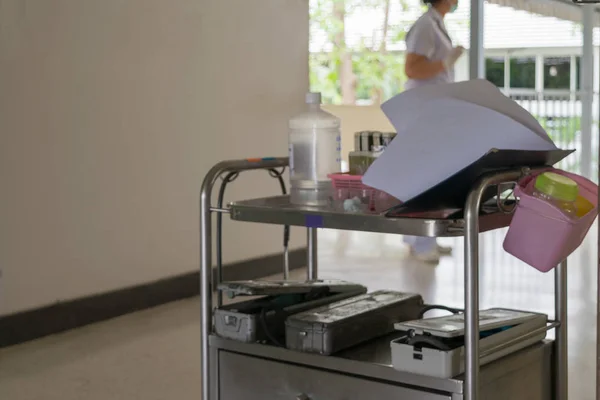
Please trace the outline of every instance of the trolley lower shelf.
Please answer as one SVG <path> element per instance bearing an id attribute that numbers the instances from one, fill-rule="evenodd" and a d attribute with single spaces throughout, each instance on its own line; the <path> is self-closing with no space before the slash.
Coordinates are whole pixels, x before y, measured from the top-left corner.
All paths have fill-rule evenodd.
<path id="1" fill-rule="evenodd" d="M 289 196 L 277 196 L 231 203 L 231 219 L 239 221 L 319 228 L 362 231 L 432 237 L 451 237 L 464 235 L 465 219 L 433 219 L 411 218 L 388 218 L 382 215 L 344 212 L 328 208 L 323 208 L 294 205 L 290 203 Z M 498 212 L 479 217 L 480 233 L 508 226 L 513 216 Z"/>
<path id="2" fill-rule="evenodd" d="M 242 343 L 211 336 L 210 341 L 212 357 L 218 357 L 219 375 L 218 391 L 222 400 L 285 400 L 294 399 L 363 400 L 369 398 L 415 400 L 462 399 L 464 382 L 461 376 L 451 379 L 443 379 L 396 371 L 391 366 L 390 337 L 371 342 L 335 356 L 324 356 L 302 353 L 266 345 Z M 487 400 L 506 399 L 517 400 L 548 400 L 552 398 L 552 363 L 553 341 L 544 341 L 489 364 L 481 368 L 481 396 Z"/>

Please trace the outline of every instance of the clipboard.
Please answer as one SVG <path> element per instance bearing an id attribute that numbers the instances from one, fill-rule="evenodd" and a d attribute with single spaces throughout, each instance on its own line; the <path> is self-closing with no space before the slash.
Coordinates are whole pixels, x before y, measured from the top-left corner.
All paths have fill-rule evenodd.
<path id="1" fill-rule="evenodd" d="M 463 209 L 470 191 L 482 175 L 492 172 L 497 172 L 522 167 L 549 167 L 559 162 L 574 152 L 576 150 L 561 150 L 561 149 L 545 151 L 517 150 L 507 150 L 491 149 L 488 153 L 447 179 L 408 201 L 387 211 L 385 216 L 397 216 L 403 213 L 449 209 Z M 496 187 L 489 187 L 481 198 L 483 203 L 493 198 L 497 193 Z"/>

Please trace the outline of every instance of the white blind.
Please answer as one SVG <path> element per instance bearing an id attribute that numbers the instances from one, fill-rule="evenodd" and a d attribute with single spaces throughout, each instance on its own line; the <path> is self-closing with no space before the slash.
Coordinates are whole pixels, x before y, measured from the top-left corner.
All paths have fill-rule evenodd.
<path id="1" fill-rule="evenodd" d="M 519 10 L 521 10 L 540 15 L 579 23 L 581 20 L 582 10 L 580 5 L 569 0 L 488 0 L 492 3 L 497 5 L 510 7 Z M 595 8 L 596 12 L 596 26 L 600 25 L 600 14 L 597 13 L 600 9 L 600 6 L 593 5 L 589 8 Z"/>

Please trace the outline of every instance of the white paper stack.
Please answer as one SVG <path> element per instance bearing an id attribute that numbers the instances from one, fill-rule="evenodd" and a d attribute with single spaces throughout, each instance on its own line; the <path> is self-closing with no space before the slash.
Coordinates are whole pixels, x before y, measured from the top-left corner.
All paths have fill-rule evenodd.
<path id="1" fill-rule="evenodd" d="M 493 149 L 546 151 L 558 150 L 542 127 L 530 113 L 500 92 L 494 85 L 483 79 L 457 83 L 425 86 L 401 93 L 382 105 L 382 109 L 396 130 L 398 135 L 362 178 L 365 184 L 388 193 L 402 201 L 408 201 L 447 179 L 474 162 Z"/>

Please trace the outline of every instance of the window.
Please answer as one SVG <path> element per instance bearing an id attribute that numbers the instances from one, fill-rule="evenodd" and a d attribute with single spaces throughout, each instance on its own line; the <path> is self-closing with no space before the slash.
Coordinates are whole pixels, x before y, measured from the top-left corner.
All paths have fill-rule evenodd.
<path id="1" fill-rule="evenodd" d="M 536 63 L 535 57 L 516 57 L 510 59 L 510 88 L 518 88 L 535 89 L 535 83 Z"/>
<path id="2" fill-rule="evenodd" d="M 505 66 L 504 57 L 490 57 L 485 59 L 486 75 L 486 79 L 492 83 L 496 86 L 502 88 L 505 86 L 505 78 L 504 80 Z"/>
<path id="3" fill-rule="evenodd" d="M 570 90 L 570 83 L 571 61 L 570 57 L 546 57 L 544 60 L 544 89 L 557 89 Z"/>

